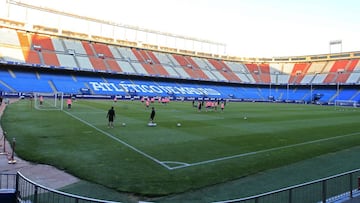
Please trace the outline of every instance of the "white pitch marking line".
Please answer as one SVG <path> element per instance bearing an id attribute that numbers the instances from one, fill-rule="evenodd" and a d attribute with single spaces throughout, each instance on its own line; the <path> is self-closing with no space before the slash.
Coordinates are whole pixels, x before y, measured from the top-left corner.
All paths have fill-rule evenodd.
<path id="1" fill-rule="evenodd" d="M 184 162 L 170 161 L 164 161 L 161 163 L 168 164 L 175 164 L 180 166 L 178 166 L 170 167 L 169 165 L 169 170 L 171 170 L 176 169 L 180 167 L 180 168 L 184 167 L 189 166 L 189 164 Z"/>
<path id="2" fill-rule="evenodd" d="M 94 126 L 86 121 L 85 121 L 66 111 L 64 111 L 64 112 L 78 120 L 84 123 L 100 132 L 117 141 L 148 158 L 159 164 L 169 170 L 174 170 L 189 167 L 206 164 L 221 161 L 237 158 L 242 157 L 258 154 L 283 149 L 310 144 L 341 138 L 360 134 L 360 132 L 357 132 L 338 136 L 334 137 L 316 140 L 290 145 L 263 150 L 234 155 L 232 156 L 223 157 L 199 162 L 192 163 L 188 163 L 180 162 L 183 163 L 181 165 L 173 167 L 168 166 L 166 163 L 171 163 L 168 161 L 162 162 L 155 158 L 138 149 L 114 136 Z"/>
<path id="3" fill-rule="evenodd" d="M 170 168 L 170 170 L 179 169 L 194 166 L 206 164 L 215 162 L 227 160 L 236 158 L 248 156 L 262 153 L 279 150 L 289 148 L 305 145 L 310 144 L 317 143 L 330 140 L 342 138 L 351 136 L 358 135 L 360 134 L 360 132 L 354 132 L 356 133 L 352 133 L 338 136 L 316 140 L 290 145 L 279 147 L 263 150 L 257 151 L 241 154 L 231 156 L 223 157 L 215 159 L 198 162 L 187 164 L 182 165 Z"/>
<path id="4" fill-rule="evenodd" d="M 140 154 L 155 162 L 164 167 L 168 169 L 169 170 L 171 170 L 171 168 L 164 163 L 153 157 L 138 149 L 122 140 L 100 129 L 88 122 L 66 111 L 62 111 L 74 118 L 78 120 L 91 127 L 107 136 L 124 145 L 135 151 Z"/>

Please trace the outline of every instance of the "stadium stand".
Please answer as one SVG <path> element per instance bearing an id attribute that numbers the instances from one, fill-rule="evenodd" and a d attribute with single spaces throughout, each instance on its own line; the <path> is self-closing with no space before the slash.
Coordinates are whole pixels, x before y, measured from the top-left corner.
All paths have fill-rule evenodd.
<path id="1" fill-rule="evenodd" d="M 360 53 L 349 53 L 340 57 L 329 55 L 263 59 L 254 58 L 242 59 L 196 52 L 148 44 L 142 48 L 138 47 L 136 42 L 113 39 L 109 37 L 90 35 L 78 32 L 62 30 L 61 35 L 59 30 L 37 25 L 33 27 L 38 32 L 31 32 L 20 29 L 14 29 L 13 26 L 24 28 L 24 23 L 13 21 L 5 21 L 11 26 L 0 27 L 0 93 L 22 93 L 26 94 L 36 92 L 64 92 L 67 96 L 87 94 L 91 95 L 119 96 L 125 99 L 139 99 L 143 97 L 168 97 L 175 100 L 224 100 L 262 102 L 278 102 L 301 103 L 332 104 L 337 100 L 345 100 L 360 101 L 360 91 L 358 87 L 360 79 Z"/>
<path id="2" fill-rule="evenodd" d="M 302 62 L 292 61 L 279 62 L 222 60 L 217 58 L 207 58 L 191 55 L 161 52 L 98 42 L 86 40 L 66 38 L 46 34 L 26 32 L 9 28 L 0 28 L 0 59 L 5 66 L 1 68 L 1 92 L 24 92 L 41 91 L 48 92 L 59 91 L 71 94 L 79 94 L 82 88 L 90 89 L 92 94 L 149 96 L 154 97 L 158 96 L 187 97 L 193 98 L 202 97 L 212 99 L 233 99 L 243 101 L 252 100 L 259 101 L 314 102 L 314 93 L 318 95 L 316 101 L 323 104 L 331 103 L 338 99 L 348 100 L 360 98 L 359 93 L 355 85 L 360 81 L 360 67 L 358 58 L 322 60 L 310 60 Z M 161 86 L 168 86 L 172 88 L 187 88 L 187 91 L 176 93 L 159 88 L 163 91 L 146 90 L 149 86 L 153 88 Z M 200 88 L 207 87 L 219 93 L 209 95 L 198 92 L 194 93 L 191 88 Z M 132 84 L 128 90 L 119 84 Z M 35 67 L 36 69 L 17 68 L 25 66 Z M 55 72 L 48 73 L 48 68 Z M 113 79 L 114 74 L 120 78 Z M 110 84 L 107 89 L 102 86 Z M 105 75 L 99 75 L 99 71 Z"/>

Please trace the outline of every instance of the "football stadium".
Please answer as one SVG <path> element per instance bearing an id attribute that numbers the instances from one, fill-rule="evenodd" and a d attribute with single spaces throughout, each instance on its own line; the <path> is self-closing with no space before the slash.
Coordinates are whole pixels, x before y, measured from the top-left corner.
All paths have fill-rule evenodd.
<path id="1" fill-rule="evenodd" d="M 98 18 L 89 17 L 65 10 L 58 10 L 19 0 L 1 0 L 0 5 L 0 94 L 1 98 L 0 173 L 0 202 L 44 203 L 91 202 L 272 202 L 357 202 L 360 195 L 360 109 L 360 51 L 342 51 L 342 40 L 330 40 L 328 53 L 319 54 L 272 57 L 248 57 L 224 54 L 227 48 L 225 43 L 123 24 Z M 42 166 L 41 170 L 30 170 L 30 166 Z M 56 176 L 52 171 L 58 171 L 68 176 Z"/>

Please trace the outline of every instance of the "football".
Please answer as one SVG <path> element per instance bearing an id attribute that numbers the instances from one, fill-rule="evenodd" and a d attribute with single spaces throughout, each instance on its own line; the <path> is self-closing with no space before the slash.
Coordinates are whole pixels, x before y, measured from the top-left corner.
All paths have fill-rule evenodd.
<path id="1" fill-rule="evenodd" d="M 148 125 L 150 127 L 156 127 L 157 124 L 155 123 L 149 122 Z"/>
<path id="2" fill-rule="evenodd" d="M 177 127 L 180 127 L 181 125 L 181 123 L 177 123 Z"/>

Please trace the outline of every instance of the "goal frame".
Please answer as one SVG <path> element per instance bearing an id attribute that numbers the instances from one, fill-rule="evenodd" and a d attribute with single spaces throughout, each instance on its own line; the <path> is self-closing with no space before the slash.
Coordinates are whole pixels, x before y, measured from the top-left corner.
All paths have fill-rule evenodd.
<path id="1" fill-rule="evenodd" d="M 64 106 L 64 96 L 63 92 L 54 92 L 50 93 L 38 92 L 34 92 L 33 95 L 34 101 L 34 105 L 35 109 L 42 110 L 63 110 Z"/>
<path id="2" fill-rule="evenodd" d="M 353 107 L 351 108 L 356 108 L 358 103 L 357 101 L 353 100 L 335 100 L 334 103 L 335 108 L 341 107 L 342 108 L 346 107 L 350 108 Z"/>

